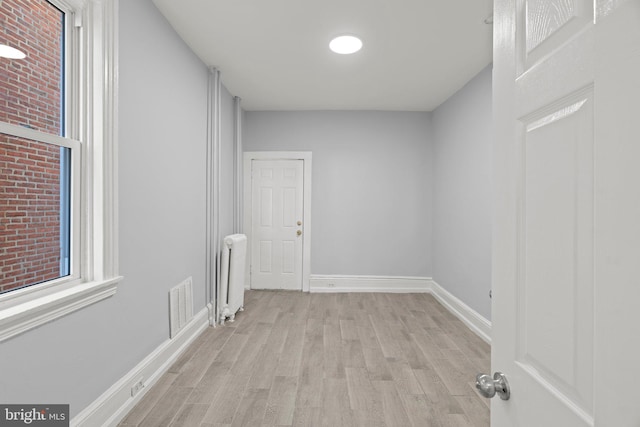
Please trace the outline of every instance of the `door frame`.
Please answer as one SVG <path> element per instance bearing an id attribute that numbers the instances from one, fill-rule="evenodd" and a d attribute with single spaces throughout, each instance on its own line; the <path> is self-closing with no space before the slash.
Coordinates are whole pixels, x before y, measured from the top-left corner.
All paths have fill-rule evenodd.
<path id="1" fill-rule="evenodd" d="M 244 153 L 243 181 L 244 185 L 243 224 L 243 229 L 248 239 L 248 247 L 251 247 L 252 231 L 252 178 L 251 176 L 253 160 L 303 160 L 303 235 L 302 282 L 302 292 L 310 292 L 310 263 L 311 241 L 311 206 L 312 152 L 284 151 L 253 151 Z M 245 278 L 245 289 L 250 289 L 251 283 L 250 267 L 252 262 L 251 257 L 251 251 L 247 250 L 247 267 Z"/>

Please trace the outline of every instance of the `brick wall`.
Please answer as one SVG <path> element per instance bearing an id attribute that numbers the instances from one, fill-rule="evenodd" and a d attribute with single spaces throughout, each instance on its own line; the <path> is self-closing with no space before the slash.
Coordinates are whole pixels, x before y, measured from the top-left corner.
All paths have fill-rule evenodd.
<path id="1" fill-rule="evenodd" d="M 60 277 L 60 147 L 0 134 L 0 292 Z M 0 59 L 0 121 L 27 127 L 56 135 L 61 135 L 61 91 L 62 17 L 61 12 L 44 0 L 2 0 L 0 7 L 0 43 L 15 47 L 27 53 L 27 58 L 20 60 Z"/>

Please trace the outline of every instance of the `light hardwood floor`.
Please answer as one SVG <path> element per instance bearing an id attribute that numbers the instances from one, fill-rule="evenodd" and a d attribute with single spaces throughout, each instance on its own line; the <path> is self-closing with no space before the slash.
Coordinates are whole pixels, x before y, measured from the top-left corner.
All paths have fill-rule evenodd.
<path id="1" fill-rule="evenodd" d="M 238 314 L 234 323 L 227 322 L 223 327 L 209 328 L 195 341 L 122 422 L 119 426 L 198 426 L 203 427 L 244 426 L 380 426 L 462 426 L 489 427 L 489 402 L 475 394 L 474 381 L 476 372 L 490 372 L 490 347 L 428 294 L 314 294 L 294 292 L 246 291 L 245 311 Z"/>

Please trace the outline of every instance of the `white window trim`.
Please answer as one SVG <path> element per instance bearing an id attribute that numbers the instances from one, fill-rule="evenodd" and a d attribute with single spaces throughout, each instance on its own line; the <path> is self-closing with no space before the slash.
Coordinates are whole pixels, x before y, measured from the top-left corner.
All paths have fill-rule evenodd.
<path id="1" fill-rule="evenodd" d="M 72 109 L 68 114 L 77 121 L 71 124 L 75 132 L 70 137 L 83 141 L 82 155 L 80 210 L 80 279 L 63 278 L 13 291 L 0 295 L 0 342 L 116 294 L 117 284 L 123 278 L 118 275 L 117 162 L 117 75 L 118 41 L 117 32 L 118 0 L 49 0 L 67 12 L 76 38 L 72 60 L 67 66 L 72 67 L 76 80 L 71 82 L 69 93 Z M 11 125 L 5 125 L 4 129 L 11 129 Z"/>

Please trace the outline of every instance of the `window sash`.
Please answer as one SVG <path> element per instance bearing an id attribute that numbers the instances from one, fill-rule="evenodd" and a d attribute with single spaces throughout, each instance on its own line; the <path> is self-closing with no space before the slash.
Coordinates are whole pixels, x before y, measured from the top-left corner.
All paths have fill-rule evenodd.
<path id="1" fill-rule="evenodd" d="M 0 295 L 0 304 L 16 297 L 40 291 L 44 288 L 70 282 L 79 282 L 82 277 L 81 264 L 82 243 L 81 222 L 81 188 L 80 179 L 81 173 L 82 143 L 79 141 L 11 124 L 0 122 L 0 133 L 11 136 L 71 149 L 70 206 L 70 225 L 69 229 L 70 237 L 70 259 L 69 274 L 39 283 L 27 285 L 23 287 L 8 290 Z"/>

